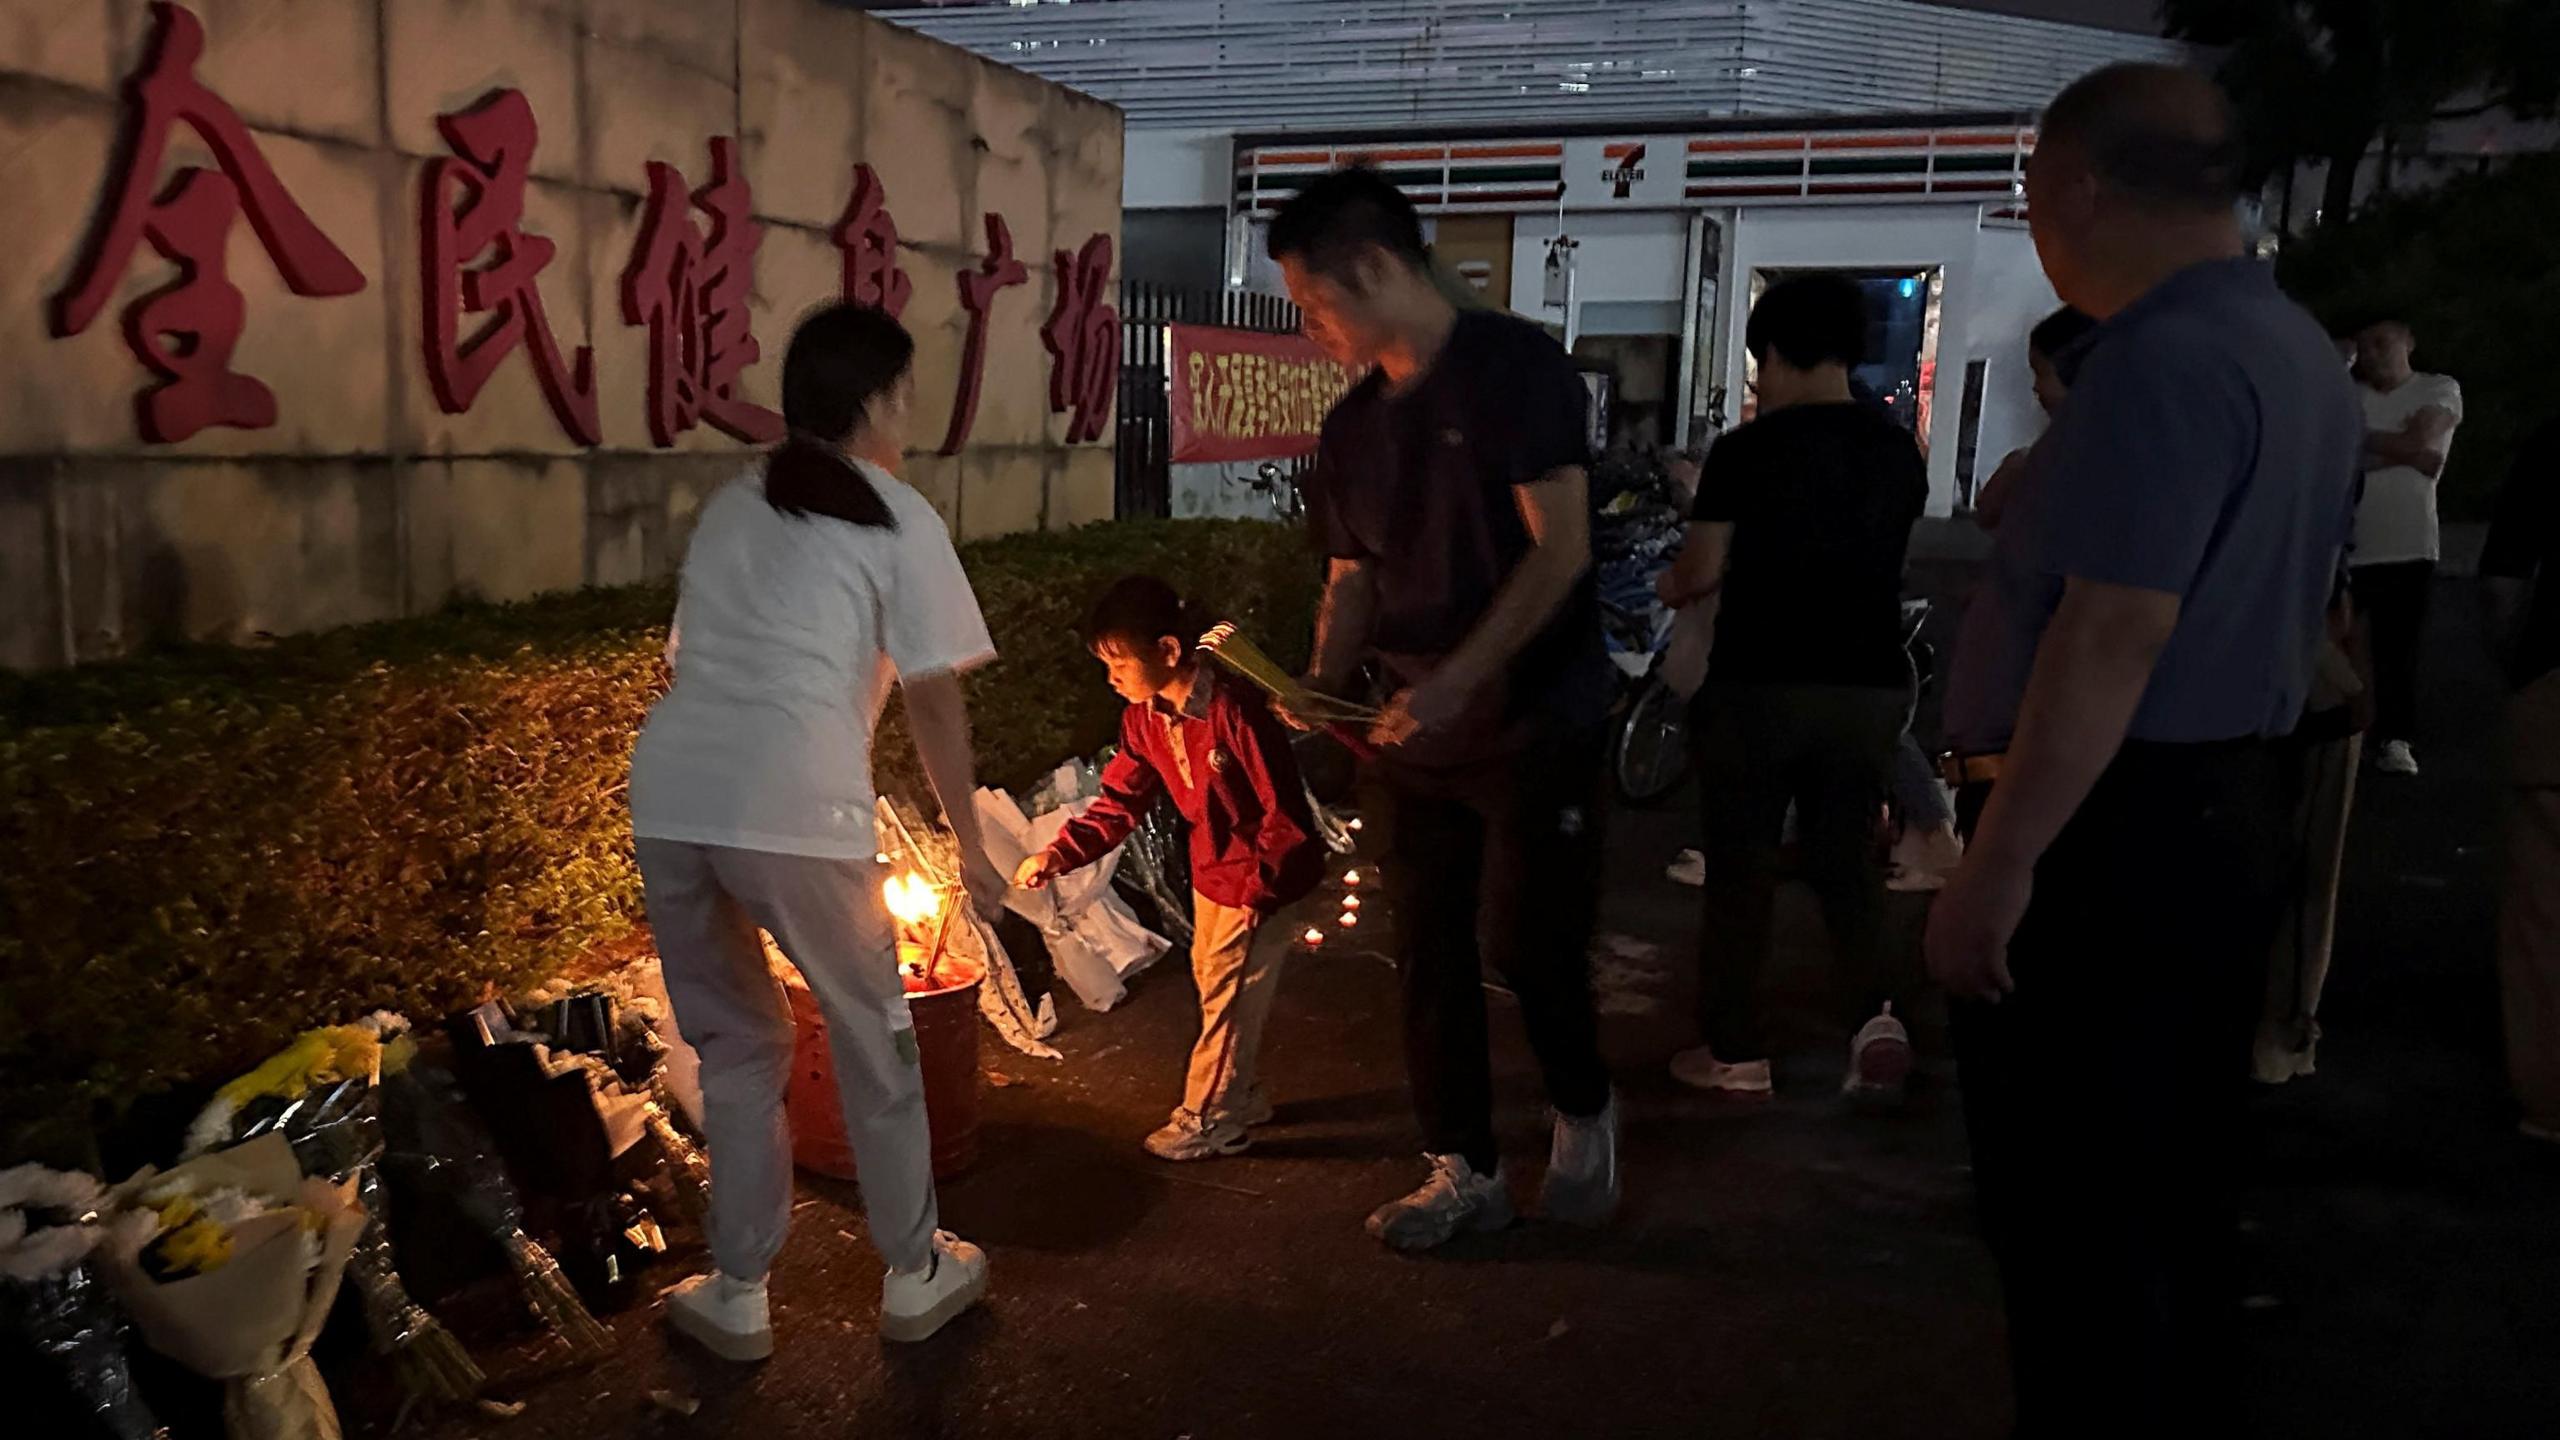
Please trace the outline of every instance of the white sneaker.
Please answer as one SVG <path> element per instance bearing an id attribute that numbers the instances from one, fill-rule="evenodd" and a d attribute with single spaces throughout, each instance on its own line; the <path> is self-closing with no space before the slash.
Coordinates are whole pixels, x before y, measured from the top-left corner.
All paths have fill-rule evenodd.
<path id="1" fill-rule="evenodd" d="M 1703 887 L 1705 880 L 1705 861 L 1702 851 L 1692 848 L 1681 850 L 1665 870 L 1665 878 L 1677 884 L 1693 887 Z"/>
<path id="2" fill-rule="evenodd" d="M 2409 743 L 2404 741 L 2390 741 L 2384 745 L 2376 762 L 2376 769 L 2382 773 L 2400 776 L 2413 777 L 2419 775 L 2420 771 Z"/>
<path id="3" fill-rule="evenodd" d="M 1428 1155 L 1433 1175 L 1412 1193 L 1375 1210 L 1365 1223 L 1369 1234 L 1396 1250 L 1415 1251 L 1433 1249 L 1463 1232 L 1489 1232 L 1508 1227 L 1516 1216 L 1498 1166 L 1491 1175 L 1479 1175 L 1461 1155 Z"/>
<path id="4" fill-rule="evenodd" d="M 1598 1116 L 1576 1119 L 1557 1112 L 1553 1121 L 1550 1164 L 1542 1184 L 1541 1207 L 1549 1219 L 1594 1228 L 1607 1225 L 1615 1216 L 1621 1199 L 1619 1164 L 1619 1112 L 1614 1095 Z"/>
<path id="5" fill-rule="evenodd" d="M 908 1272 L 891 1271 L 885 1278 L 879 1332 L 883 1340 L 906 1343 L 924 1341 L 983 1299 L 988 1287 L 989 1264 L 983 1250 L 947 1232 L 935 1232 L 931 1259 L 924 1269 Z"/>
<path id="6" fill-rule="evenodd" d="M 1915 1057 L 1906 1027 L 1893 1015 L 1891 1003 L 1887 1001 L 1878 1015 L 1867 1022 L 1851 1040 L 1849 1068 L 1843 1082 L 1843 1094 L 1858 1100 L 1895 1100 L 1903 1097 Z"/>
<path id="7" fill-rule="evenodd" d="M 1765 1059 L 1731 1064 L 1719 1061 L 1708 1047 L 1702 1045 L 1678 1053 L 1670 1061 L 1670 1072 L 1677 1081 L 1697 1089 L 1766 1098 L 1774 1093 L 1770 1062 Z"/>
<path id="8" fill-rule="evenodd" d="M 739 1362 L 761 1361 L 771 1356 L 774 1348 L 770 1325 L 768 1292 L 765 1283 L 743 1281 L 715 1272 L 686 1279 L 662 1292 L 669 1326 L 724 1359 Z"/>
<path id="9" fill-rule="evenodd" d="M 1192 1110 L 1177 1108 L 1165 1125 L 1149 1135 L 1143 1144 L 1148 1153 L 1159 1159 L 1178 1162 L 1213 1158 L 1241 1153 L 1252 1143 L 1242 1119 L 1224 1117 L 1212 1122 Z"/>

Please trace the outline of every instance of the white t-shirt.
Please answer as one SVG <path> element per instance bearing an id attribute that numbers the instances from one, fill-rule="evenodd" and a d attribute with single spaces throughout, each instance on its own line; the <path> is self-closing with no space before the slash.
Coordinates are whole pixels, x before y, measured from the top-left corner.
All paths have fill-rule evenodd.
<path id="1" fill-rule="evenodd" d="M 825 516 L 784 516 L 763 498 L 761 467 L 720 490 L 704 507 L 681 574 L 674 686 L 653 710 L 635 749 L 630 795 L 634 834 L 643 837 L 831 859 L 860 859 L 874 854 L 871 734 L 891 683 L 969 668 L 994 657 L 990 635 L 946 528 L 921 494 L 875 467 L 864 466 L 896 521 L 896 529 L 864 527 Z"/>
<path id="2" fill-rule="evenodd" d="M 2356 517 L 2352 565 L 2362 565 L 2439 559 L 2437 482 L 2412 467 L 2396 466 L 2366 472 L 2364 493 Z M 2387 393 L 2359 384 L 2368 432 L 2399 432 L 2419 410 L 2432 406 L 2447 410 L 2458 424 L 2464 414 L 2459 384 L 2449 376 L 2417 373 Z"/>

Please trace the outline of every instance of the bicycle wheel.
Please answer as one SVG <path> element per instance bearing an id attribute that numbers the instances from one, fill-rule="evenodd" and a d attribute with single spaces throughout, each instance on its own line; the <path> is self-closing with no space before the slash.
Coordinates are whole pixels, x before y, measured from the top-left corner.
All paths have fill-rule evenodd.
<path id="1" fill-rule="evenodd" d="M 1619 796 L 1629 804 L 1650 806 L 1674 792 L 1686 777 L 1689 762 L 1686 704 L 1659 678 L 1649 678 L 1626 708 L 1612 745 L 1612 774 Z"/>

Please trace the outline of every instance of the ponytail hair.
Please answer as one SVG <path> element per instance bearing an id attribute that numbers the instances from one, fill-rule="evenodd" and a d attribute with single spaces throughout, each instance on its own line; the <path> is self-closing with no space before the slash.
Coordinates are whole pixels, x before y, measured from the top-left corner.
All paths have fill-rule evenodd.
<path id="1" fill-rule="evenodd" d="M 870 402 L 891 389 L 910 368 L 916 345 L 898 321 L 877 309 L 836 302 L 809 313 L 795 330 L 784 359 L 781 384 L 787 439 L 768 456 L 764 477 L 764 497 L 776 511 L 799 518 L 818 514 L 868 528 L 896 529 L 895 519 L 877 488 L 840 448 L 861 428 Z"/>

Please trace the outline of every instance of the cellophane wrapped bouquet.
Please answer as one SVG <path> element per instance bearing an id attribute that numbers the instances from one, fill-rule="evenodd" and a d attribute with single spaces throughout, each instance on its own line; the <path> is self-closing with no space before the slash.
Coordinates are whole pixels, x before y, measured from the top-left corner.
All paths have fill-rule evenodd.
<path id="1" fill-rule="evenodd" d="M 366 1218 L 351 1182 L 339 1184 L 304 1176 L 284 1135 L 272 1133 L 187 1161 L 164 1173 L 146 1169 L 111 1192 L 114 1215 L 98 1249 L 109 1282 L 151 1347 L 201 1376 L 224 1382 L 224 1419 L 230 1440 L 339 1440 L 342 1428 L 326 1387 L 310 1357 Z"/>
<path id="2" fill-rule="evenodd" d="M 11 1408 L 22 1417 L 31 1413 L 68 1429 L 40 1427 L 42 1433 L 70 1440 L 165 1440 L 166 1432 L 137 1393 L 126 1355 L 127 1317 L 99 1278 L 92 1256 L 105 1234 L 101 1211 L 108 1197 L 98 1179 L 87 1174 L 27 1164 L 0 1171 L 0 1344 L 13 1348 L 12 1372 L 22 1367 L 39 1394 L 12 1385 Z"/>
<path id="3" fill-rule="evenodd" d="M 404 1071 L 415 1055 L 405 1018 L 381 1011 L 360 1022 L 309 1031 L 256 1069 L 223 1086 L 188 1131 L 189 1157 L 272 1132 L 286 1138 L 305 1176 L 355 1188 L 365 1222 L 347 1262 L 347 1277 L 359 1296 L 372 1345 L 392 1366 L 408 1398 L 415 1400 L 463 1401 L 477 1394 L 486 1377 L 451 1331 L 411 1297 L 398 1272 L 390 1238 L 388 1196 L 380 1166 L 386 1148 L 381 1115 L 381 1082 Z"/>

